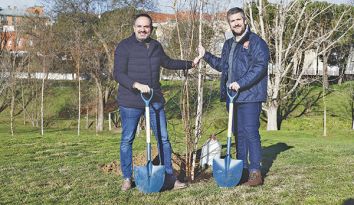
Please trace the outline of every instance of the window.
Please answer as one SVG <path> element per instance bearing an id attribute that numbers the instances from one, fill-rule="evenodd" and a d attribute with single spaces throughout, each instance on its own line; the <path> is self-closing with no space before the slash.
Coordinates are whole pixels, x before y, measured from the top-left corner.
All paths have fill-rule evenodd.
<path id="1" fill-rule="evenodd" d="M 1 19 L 1 24 L 3 24 L 7 25 L 7 16 L 1 16 L 0 21 Z"/>

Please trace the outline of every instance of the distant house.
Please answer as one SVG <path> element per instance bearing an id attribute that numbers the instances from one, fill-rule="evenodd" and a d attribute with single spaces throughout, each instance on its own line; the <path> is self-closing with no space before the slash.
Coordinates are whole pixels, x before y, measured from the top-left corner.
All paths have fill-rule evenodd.
<path id="1" fill-rule="evenodd" d="M 32 45 L 32 44 L 25 35 L 21 35 L 19 32 L 19 28 L 21 24 L 27 17 L 31 17 L 35 16 L 40 17 L 44 17 L 44 10 L 42 6 L 38 6 L 30 7 L 26 9 L 20 9 L 16 7 L 12 7 L 8 6 L 7 8 L 0 7 L 0 50 L 17 51 L 23 51 L 26 45 Z"/>
<path id="2" fill-rule="evenodd" d="M 304 71 L 304 75 L 317 75 L 322 76 L 323 74 L 323 63 L 321 59 L 319 58 L 314 50 L 309 50 L 305 52 L 305 55 L 303 67 Z M 335 65 L 331 66 L 328 65 L 327 70 L 327 75 L 330 76 L 339 76 L 339 67 Z"/>

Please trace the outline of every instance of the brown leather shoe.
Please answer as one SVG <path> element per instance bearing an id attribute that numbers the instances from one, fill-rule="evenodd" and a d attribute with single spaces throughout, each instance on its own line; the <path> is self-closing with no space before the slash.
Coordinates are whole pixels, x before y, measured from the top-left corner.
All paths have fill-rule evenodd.
<path id="1" fill-rule="evenodd" d="M 249 175 L 249 179 L 248 180 L 244 185 L 249 186 L 258 186 L 263 184 L 262 176 L 260 171 L 259 170 L 257 171 L 251 171 Z"/>
<path id="2" fill-rule="evenodd" d="M 131 179 L 124 179 L 122 185 L 121 190 L 123 191 L 127 191 L 131 189 L 132 188 L 132 184 Z"/>
<path id="3" fill-rule="evenodd" d="M 186 188 L 187 186 L 187 184 L 182 182 L 181 182 L 177 179 L 174 184 L 173 190 L 174 188 L 174 190 Z"/>
<path id="4" fill-rule="evenodd" d="M 242 175 L 240 180 L 239 185 L 241 185 L 247 182 L 249 178 L 249 172 L 247 168 L 244 168 L 242 172 Z"/>

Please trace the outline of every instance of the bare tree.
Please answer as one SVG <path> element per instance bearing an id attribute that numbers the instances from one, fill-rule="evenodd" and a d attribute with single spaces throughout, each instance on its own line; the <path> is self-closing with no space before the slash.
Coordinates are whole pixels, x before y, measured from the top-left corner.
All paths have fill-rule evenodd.
<path id="1" fill-rule="evenodd" d="M 349 22 L 353 22 L 351 17 L 349 21 L 341 21 L 340 17 L 331 29 L 325 31 L 321 36 L 314 35 L 318 33 L 314 26 L 319 16 L 325 12 L 333 8 L 334 4 L 329 4 L 324 7 L 316 7 L 313 2 L 308 0 L 304 1 L 297 0 L 286 3 L 276 4 L 265 3 L 263 0 L 259 0 L 255 3 L 246 0 L 247 9 L 252 29 L 263 37 L 270 47 L 271 53 L 271 59 L 269 72 L 268 89 L 268 101 L 265 107 L 267 114 L 267 130 L 276 130 L 280 127 L 281 117 L 279 110 L 282 102 L 289 100 L 291 96 L 300 86 L 311 82 L 310 78 L 304 78 L 306 68 L 303 67 L 305 51 L 316 48 L 319 50 L 318 54 L 322 54 L 339 41 L 348 32 L 341 32 L 341 35 L 336 35 L 339 29 L 343 29 L 343 25 L 347 25 Z M 332 40 L 331 44 L 322 49 L 319 49 L 319 42 L 330 38 Z M 349 29 L 353 28 L 352 23 Z"/>
<path id="2" fill-rule="evenodd" d="M 185 139 L 185 152 L 182 169 L 184 169 L 187 178 L 191 181 L 195 180 L 197 165 L 197 158 L 198 144 L 201 137 L 205 131 L 202 119 L 203 111 L 209 104 L 210 98 L 205 101 L 204 91 L 204 78 L 206 70 L 205 65 L 200 64 L 197 70 L 188 71 L 183 73 L 181 90 L 180 107 Z M 179 12 L 179 5 L 180 1 L 175 0 L 172 6 L 175 12 L 175 22 L 173 25 L 173 30 L 171 33 L 171 37 L 168 42 L 167 51 L 171 56 L 183 59 L 194 58 L 196 54 L 195 50 L 200 41 L 204 46 L 208 47 L 212 44 L 211 40 L 214 35 L 213 19 L 211 14 L 202 13 L 202 5 L 207 4 L 207 1 L 191 1 L 183 2 L 189 4 L 187 12 Z M 178 76 L 178 73 L 172 73 L 173 76 Z M 208 17 L 204 20 L 204 16 Z"/>
<path id="3" fill-rule="evenodd" d="M 56 37 L 57 41 L 61 42 L 57 49 L 63 52 L 67 53 L 73 64 L 75 69 L 76 77 L 78 88 L 78 93 L 77 124 L 77 135 L 80 135 L 81 119 L 81 74 L 85 72 L 85 68 L 83 66 L 86 58 L 90 58 L 90 54 L 88 50 L 87 51 L 89 40 L 92 35 L 91 28 L 93 27 L 89 26 L 98 18 L 95 15 L 82 13 L 66 13 L 68 14 L 58 16 L 58 19 L 56 23 L 53 27 Z"/>
<path id="4" fill-rule="evenodd" d="M 55 43 L 51 25 L 48 18 L 40 18 L 35 16 L 28 19 L 27 20 L 28 23 L 31 22 L 31 25 L 36 29 L 31 29 L 30 34 L 33 41 L 36 46 L 32 49 L 36 54 L 37 59 L 38 57 L 39 64 L 42 68 L 41 96 L 40 99 L 40 127 L 41 131 L 40 132 L 43 137 L 44 133 L 44 120 L 45 108 L 44 104 L 45 100 L 45 94 L 46 84 L 48 79 L 49 69 L 50 62 L 52 61 L 54 53 L 53 52 Z"/>
<path id="5" fill-rule="evenodd" d="M 112 92 L 116 90 L 117 85 L 113 78 L 114 49 L 119 41 L 123 39 L 131 33 L 131 22 L 126 19 L 128 17 L 133 17 L 133 15 L 137 13 L 137 9 L 133 6 L 128 6 L 121 8 L 115 9 L 114 5 L 111 5 L 110 9 L 114 9 L 100 14 L 100 18 L 98 23 L 94 26 L 93 30 L 96 38 L 98 39 L 98 43 L 102 46 L 105 59 L 105 69 L 108 76 L 104 85 L 103 92 L 104 90 L 104 103 L 106 103 Z"/>
<path id="6" fill-rule="evenodd" d="M 194 144 L 193 153 L 192 163 L 191 176 L 191 180 L 193 181 L 195 177 L 196 158 L 197 153 L 196 152 L 198 148 L 198 142 L 202 135 L 202 123 L 203 103 L 203 81 L 204 77 L 202 69 L 202 63 L 199 63 L 198 68 L 198 73 L 197 100 L 197 108 L 195 122 L 195 130 L 194 141 L 193 146 Z M 204 1 L 200 0 L 198 1 L 199 17 L 199 24 L 198 39 L 199 45 L 202 45 L 202 20 L 203 6 L 203 2 Z"/>

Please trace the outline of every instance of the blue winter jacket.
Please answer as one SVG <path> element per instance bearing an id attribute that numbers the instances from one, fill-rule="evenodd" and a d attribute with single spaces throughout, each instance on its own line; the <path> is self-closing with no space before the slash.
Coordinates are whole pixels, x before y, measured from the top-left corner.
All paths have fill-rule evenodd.
<path id="1" fill-rule="evenodd" d="M 144 103 L 141 98 L 140 92 L 132 87 L 135 81 L 147 85 L 154 90 L 154 96 L 151 102 L 165 102 L 161 89 L 159 80 L 160 78 L 160 66 L 169 69 L 188 69 L 192 67 L 192 61 L 174 60 L 167 56 L 159 42 L 151 38 L 146 42 L 149 44 L 148 49 L 144 42 L 137 41 L 134 33 L 129 37 L 121 41 L 117 46 L 115 51 L 114 70 L 114 78 L 119 83 L 117 99 L 118 105 L 126 107 L 139 108 L 144 108 Z"/>
<path id="2" fill-rule="evenodd" d="M 267 98 L 267 90 L 269 51 L 266 42 L 257 35 L 249 30 L 247 30 L 246 33 L 239 42 L 237 42 L 235 50 L 233 54 L 233 63 L 232 63 L 234 74 L 233 72 L 234 78 L 240 87 L 239 94 L 235 102 L 265 102 Z M 228 62 L 230 51 L 234 38 L 230 38 L 224 43 L 222 51 L 221 58 L 215 56 L 208 52 L 205 52 L 204 59 L 210 66 L 219 71 L 222 72 L 220 84 L 220 101 L 226 101 L 226 83 L 228 79 L 228 71 L 229 67 Z M 249 41 L 248 49 L 243 46 L 246 41 Z"/>

